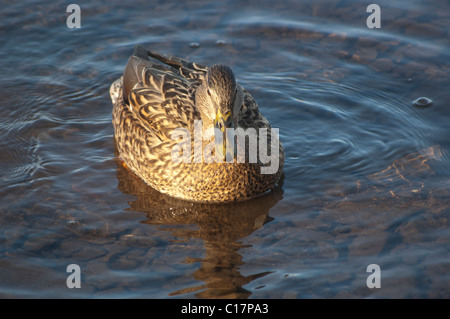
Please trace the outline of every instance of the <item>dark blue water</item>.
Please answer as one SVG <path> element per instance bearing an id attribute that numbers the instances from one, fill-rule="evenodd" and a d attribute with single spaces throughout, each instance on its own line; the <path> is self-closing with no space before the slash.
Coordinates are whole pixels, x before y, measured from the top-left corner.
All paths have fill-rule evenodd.
<path id="1" fill-rule="evenodd" d="M 0 150 L 0 297 L 167 298 L 450 298 L 449 218 L 450 214 L 450 59 L 449 46 L 450 4 L 444 1 L 377 1 L 381 8 L 381 29 L 369 29 L 366 24 L 368 2 L 348 0 L 322 1 L 230 1 L 226 3 L 146 1 L 90 3 L 77 1 L 81 9 L 81 29 L 69 29 L 66 24 L 68 3 L 37 1 L 3 5 L 0 15 Z M 202 205 L 178 201 L 153 191 L 121 165 L 115 154 L 111 118 L 112 105 L 108 93 L 110 84 L 120 76 L 135 44 L 204 64 L 225 63 L 232 67 L 239 82 L 254 96 L 263 113 L 278 131 L 286 151 L 284 185 L 262 198 L 233 205 Z M 81 270 L 81 288 L 68 289 L 66 266 L 77 263 Z M 378 264 L 381 271 L 381 288 L 367 288 L 369 264 Z M 411 102 L 420 97 L 432 98 L 432 106 L 418 107 Z"/>

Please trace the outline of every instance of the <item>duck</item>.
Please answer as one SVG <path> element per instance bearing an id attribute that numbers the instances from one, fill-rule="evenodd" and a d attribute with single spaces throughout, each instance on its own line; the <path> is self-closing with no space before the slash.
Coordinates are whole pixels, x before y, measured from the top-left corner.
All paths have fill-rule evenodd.
<path id="1" fill-rule="evenodd" d="M 123 164 L 149 186 L 161 193 L 186 201 L 206 203 L 224 203 L 244 201 L 263 195 L 276 187 L 283 173 L 284 149 L 278 135 L 278 129 L 272 128 L 268 120 L 262 115 L 256 102 L 249 92 L 238 83 L 231 68 L 224 64 L 215 64 L 209 67 L 177 57 L 163 54 L 147 49 L 141 45 L 136 45 L 126 65 L 122 76 L 112 83 L 109 91 L 113 106 L 112 117 L 115 147 Z"/>

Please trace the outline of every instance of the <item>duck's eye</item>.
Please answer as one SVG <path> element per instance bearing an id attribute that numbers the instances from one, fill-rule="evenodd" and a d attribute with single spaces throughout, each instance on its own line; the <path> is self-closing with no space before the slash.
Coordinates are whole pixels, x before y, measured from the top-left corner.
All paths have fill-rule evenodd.
<path id="1" fill-rule="evenodd" d="M 207 89 L 207 93 L 210 97 L 211 95 L 211 93 L 209 89 Z"/>

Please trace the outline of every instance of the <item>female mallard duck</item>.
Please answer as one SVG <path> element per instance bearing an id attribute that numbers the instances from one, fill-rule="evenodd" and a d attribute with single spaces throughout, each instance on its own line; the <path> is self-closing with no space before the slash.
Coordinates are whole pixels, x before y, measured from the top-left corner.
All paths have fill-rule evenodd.
<path id="1" fill-rule="evenodd" d="M 215 65 L 207 67 L 177 58 L 164 56 L 137 46 L 129 60 L 122 77 L 111 85 L 110 92 L 113 103 L 113 123 L 115 134 L 115 144 L 122 159 L 128 168 L 154 189 L 171 196 L 192 201 L 217 203 L 245 200 L 261 195 L 274 188 L 281 175 L 284 162 L 284 150 L 268 121 L 261 114 L 255 101 L 250 94 L 237 83 L 231 69 L 224 65 Z M 251 148 L 251 133 L 242 139 L 234 138 L 233 142 L 225 142 L 230 138 L 229 131 L 234 128 L 242 128 L 241 132 L 256 132 L 257 148 Z M 149 56 L 164 63 L 151 63 Z M 245 150 L 244 155 L 237 151 L 237 146 Z M 181 160 L 177 156 L 181 153 L 186 156 Z M 199 144 L 201 148 L 200 152 L 195 151 Z M 260 129 L 266 130 L 267 134 L 262 134 Z M 249 152 L 257 153 L 258 158 Z M 185 138 L 180 143 L 180 137 Z M 200 144 L 198 138 L 200 132 Z"/>

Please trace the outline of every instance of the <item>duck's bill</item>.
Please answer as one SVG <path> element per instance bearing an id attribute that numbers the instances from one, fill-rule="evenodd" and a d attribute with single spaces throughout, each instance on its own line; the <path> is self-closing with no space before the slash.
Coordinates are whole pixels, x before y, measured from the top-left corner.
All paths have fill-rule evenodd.
<path id="1" fill-rule="evenodd" d="M 219 110 L 215 122 L 215 148 L 217 156 L 225 161 L 229 162 L 233 162 L 236 154 L 235 150 L 234 135 L 234 127 L 232 119 L 231 112 L 228 112 L 224 115 L 222 115 Z"/>

